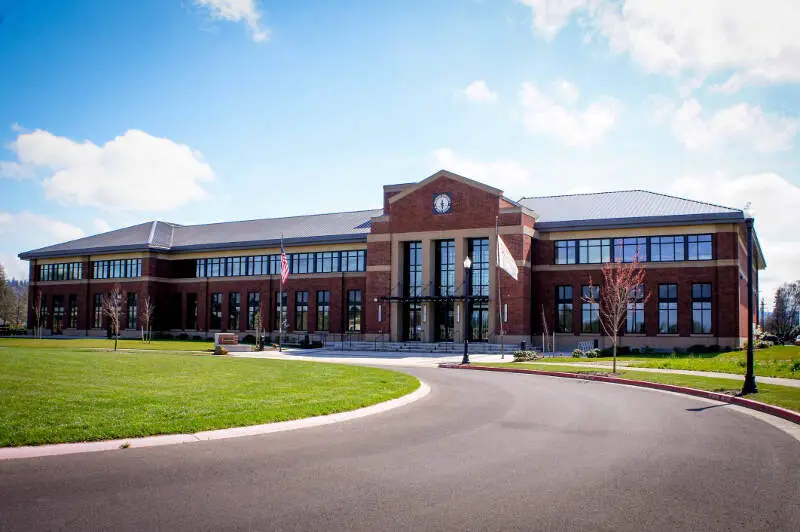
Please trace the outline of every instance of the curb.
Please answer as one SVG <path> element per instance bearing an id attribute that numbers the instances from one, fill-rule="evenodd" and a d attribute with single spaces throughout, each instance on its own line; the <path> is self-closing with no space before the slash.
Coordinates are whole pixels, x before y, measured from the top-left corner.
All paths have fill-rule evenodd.
<path id="1" fill-rule="evenodd" d="M 424 381 L 420 380 L 420 385 L 416 390 L 404 396 L 355 410 L 333 414 L 272 423 L 199 432 L 191 434 L 175 434 L 125 439 L 86 442 L 0 448 L 0 461 L 27 458 L 68 455 L 72 454 L 118 450 L 130 448 L 143 448 L 195 442 L 227 439 L 248 436 L 262 435 L 320 426 L 357 419 L 384 412 L 408 405 L 425 397 L 430 393 L 431 389 Z"/>
<path id="2" fill-rule="evenodd" d="M 518 368 L 503 368 L 482 366 L 454 364 L 440 364 L 438 368 L 451 369 L 457 369 L 527 374 L 595 381 L 634 386 L 673 392 L 704 398 L 740 406 L 775 416 L 800 425 L 800 413 L 790 410 L 737 396 L 673 385 L 598 375 L 558 372 Z"/>

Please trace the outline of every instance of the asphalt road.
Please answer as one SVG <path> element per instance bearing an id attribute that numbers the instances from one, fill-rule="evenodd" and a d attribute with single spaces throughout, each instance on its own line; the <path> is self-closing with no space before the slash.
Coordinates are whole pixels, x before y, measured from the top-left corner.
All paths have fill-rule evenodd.
<path id="1" fill-rule="evenodd" d="M 7 530 L 413 530 L 800 530 L 800 443 L 775 427 L 725 406 L 714 407 L 692 398 L 607 384 L 535 376 L 416 368 L 407 370 L 431 384 L 431 395 L 410 406 L 346 423 L 263 436 L 144 449 L 0 462 L 0 529 Z"/>

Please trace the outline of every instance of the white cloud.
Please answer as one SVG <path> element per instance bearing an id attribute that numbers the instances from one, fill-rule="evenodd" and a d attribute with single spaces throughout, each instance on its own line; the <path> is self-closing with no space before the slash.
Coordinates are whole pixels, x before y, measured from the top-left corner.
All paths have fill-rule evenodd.
<path id="1" fill-rule="evenodd" d="M 59 137 L 41 129 L 28 133 L 21 133 L 9 147 L 16 153 L 20 164 L 26 167 L 46 170 L 48 174 L 43 183 L 47 196 L 68 204 L 99 207 L 111 210 L 134 210 L 166 211 L 207 196 L 203 184 L 215 178 L 213 171 L 202 159 L 201 155 L 185 145 L 176 143 L 168 139 L 155 137 L 138 130 L 130 130 L 100 146 L 89 141 L 77 142 L 65 137 Z"/>
<path id="2" fill-rule="evenodd" d="M 709 151 L 730 143 L 737 144 L 743 147 L 751 147 L 758 151 L 769 152 L 791 149 L 794 137 L 800 128 L 800 120 L 764 113 L 760 107 L 742 103 L 721 109 L 709 117 L 703 118 L 701 105 L 695 99 L 688 99 L 672 114 L 671 125 L 672 132 L 689 151 Z"/>
<path id="3" fill-rule="evenodd" d="M 760 274 L 761 293 L 769 303 L 776 288 L 783 282 L 800 279 L 800 271 L 797 266 L 800 262 L 800 233 L 796 230 L 800 225 L 800 188 L 779 175 L 772 173 L 765 173 L 732 177 L 723 173 L 706 175 L 689 175 L 675 181 L 670 192 L 677 195 L 742 209 L 750 201 L 755 212 L 756 228 L 768 265 L 768 269 Z"/>
<path id="4" fill-rule="evenodd" d="M 479 80 L 473 82 L 460 92 L 469 100 L 475 102 L 492 102 L 496 101 L 498 97 L 497 92 L 490 90 L 484 80 Z"/>
<path id="5" fill-rule="evenodd" d="M 68 223 L 55 219 L 23 211 L 15 213 L 5 212 L 0 212 L 0 240 L 3 244 L 3 251 L 0 251 L 0 262 L 5 268 L 9 277 L 28 278 L 28 263 L 17 258 L 17 253 L 86 236 L 83 230 Z"/>
<path id="6" fill-rule="evenodd" d="M 29 178 L 34 175 L 31 168 L 25 166 L 13 161 L 0 161 L 0 178 L 17 179 L 17 180 Z"/>
<path id="7" fill-rule="evenodd" d="M 517 162 L 509 159 L 502 159 L 494 161 L 482 161 L 461 156 L 448 148 L 441 148 L 433 151 L 434 164 L 436 169 L 445 169 L 472 179 L 480 181 L 502 190 L 510 197 L 520 197 L 529 193 L 531 181 L 531 174 Z"/>
<path id="8" fill-rule="evenodd" d="M 257 6 L 256 0 L 195 0 L 195 4 L 207 9 L 211 17 L 217 19 L 235 22 L 244 21 L 248 28 L 254 41 L 259 42 L 266 41 L 269 37 L 271 33 L 270 29 L 262 26 L 260 20 L 262 15 Z"/>
<path id="9" fill-rule="evenodd" d="M 95 218 L 93 221 L 93 227 L 95 231 L 99 233 L 103 233 L 107 232 L 111 230 L 111 226 L 105 219 L 99 218 Z"/>
<path id="10" fill-rule="evenodd" d="M 676 0 L 664 1 L 642 0 L 519 0 L 532 8 L 534 32 L 549 41 L 576 15 L 580 15 L 588 37 L 603 36 L 613 51 L 630 54 L 631 58 L 648 71 L 675 74 L 686 74 L 700 79 L 712 74 L 733 72 L 729 80 L 716 87 L 731 93 L 745 85 L 800 81 L 800 34 L 798 30 L 797 0 Z"/>
<path id="11" fill-rule="evenodd" d="M 555 84 L 555 90 L 557 98 L 563 103 L 571 106 L 577 102 L 579 95 L 579 90 L 575 85 L 565 80 L 561 80 Z"/>
<path id="12" fill-rule="evenodd" d="M 615 99 L 606 97 L 590 104 L 584 110 L 577 110 L 560 105 L 542 92 L 532 83 L 523 83 L 520 95 L 523 108 L 523 120 L 526 127 L 531 133 L 556 137 L 568 146 L 587 148 L 597 145 L 616 123 L 620 110 L 620 103 Z"/>

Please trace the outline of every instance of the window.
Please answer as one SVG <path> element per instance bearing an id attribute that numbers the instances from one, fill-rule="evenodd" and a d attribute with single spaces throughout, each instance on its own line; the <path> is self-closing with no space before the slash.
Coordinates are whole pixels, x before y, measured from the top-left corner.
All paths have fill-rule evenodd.
<path id="1" fill-rule="evenodd" d="M 650 260 L 654 262 L 662 262 L 683 261 L 685 249 L 685 236 L 662 236 L 660 237 L 651 237 L 650 241 L 651 251 Z"/>
<path id="2" fill-rule="evenodd" d="M 555 250 L 556 255 L 555 260 L 555 264 L 576 264 L 576 241 L 556 241 Z"/>
<path id="3" fill-rule="evenodd" d="M 614 240 L 615 256 L 615 261 L 628 263 L 632 262 L 635 256 L 639 262 L 647 262 L 647 237 L 633 237 L 631 238 L 617 238 Z"/>
<path id="4" fill-rule="evenodd" d="M 630 290 L 629 299 L 627 306 L 626 325 L 626 332 L 630 334 L 645 334 L 644 303 L 644 286 L 640 285 Z"/>
<path id="5" fill-rule="evenodd" d="M 275 316 L 275 329 L 278 330 L 283 328 L 283 323 L 286 323 L 287 305 L 288 296 L 287 292 L 277 291 L 279 292 L 275 292 L 275 307 L 276 311 Z"/>
<path id="6" fill-rule="evenodd" d="M 53 316 L 52 329 L 55 331 L 60 332 L 63 330 L 65 323 L 64 324 L 65 314 L 64 301 L 64 297 L 60 295 L 54 295 L 53 298 Z"/>
<path id="7" fill-rule="evenodd" d="M 80 280 L 82 279 L 82 263 L 78 262 L 71 263 L 47 264 L 39 266 L 39 281 L 57 281 Z"/>
<path id="8" fill-rule="evenodd" d="M 245 275 L 252 276 L 258 276 L 266 274 L 264 267 L 266 264 L 268 268 L 268 261 L 267 257 L 263 256 L 251 256 L 246 258 L 246 271 Z"/>
<path id="9" fill-rule="evenodd" d="M 573 333 L 573 286 L 556 286 L 556 332 L 563 333 Z"/>
<path id="10" fill-rule="evenodd" d="M 226 260 L 226 272 L 227 276 L 242 276 L 246 274 L 245 265 L 246 267 L 246 262 L 243 257 L 228 257 Z"/>
<path id="11" fill-rule="evenodd" d="M 403 296 L 410 298 L 422 297 L 423 288 L 422 275 L 422 243 L 417 241 L 404 243 L 404 260 L 405 264 L 403 284 Z M 423 324 L 422 319 L 422 304 L 418 301 L 408 301 L 403 304 L 403 318 L 404 324 L 403 339 L 407 341 L 416 341 L 422 339 Z"/>
<path id="12" fill-rule="evenodd" d="M 659 286 L 659 334 L 678 334 L 677 314 L 678 292 L 676 284 L 663 284 Z"/>
<path id="13" fill-rule="evenodd" d="M 347 294 L 348 300 L 348 323 L 347 325 L 348 331 L 361 332 L 362 299 L 361 290 L 349 290 Z"/>
<path id="14" fill-rule="evenodd" d="M 220 330 L 222 327 L 222 301 L 223 293 L 211 293 L 210 312 L 210 317 L 209 328 L 213 330 Z"/>
<path id="15" fill-rule="evenodd" d="M 93 313 L 93 328 L 103 328 L 103 312 L 102 308 L 103 304 L 103 294 L 101 293 L 94 294 Z"/>
<path id="16" fill-rule="evenodd" d="M 295 330 L 302 331 L 308 331 L 308 291 L 297 291 L 295 294 Z"/>
<path id="17" fill-rule="evenodd" d="M 130 291 L 127 295 L 127 329 L 136 329 L 137 325 L 138 301 L 138 294 Z"/>
<path id="18" fill-rule="evenodd" d="M 610 239 L 592 239 L 588 240 L 578 240 L 579 256 L 579 262 L 582 264 L 590 264 L 607 263 L 611 261 L 611 243 Z"/>
<path id="19" fill-rule="evenodd" d="M 78 327 L 78 316 L 79 312 L 77 295 L 73 294 L 69 296 L 69 301 L 68 328 L 73 328 L 73 329 Z"/>
<path id="20" fill-rule="evenodd" d="M 118 259 L 120 260 L 100 261 L 93 261 L 93 278 L 97 279 L 120 278 L 139 278 L 142 274 L 142 259 Z"/>
<path id="21" fill-rule="evenodd" d="M 186 316 L 185 329 L 190 330 L 196 329 L 197 320 L 198 304 L 197 293 L 190 293 L 186 295 Z"/>
<path id="22" fill-rule="evenodd" d="M 260 311 L 260 293 L 256 291 L 250 291 L 248 294 L 248 330 L 256 330 L 256 318 Z M 262 327 L 264 322 L 264 317 L 260 316 Z"/>
<path id="23" fill-rule="evenodd" d="M 688 260 L 692 261 L 703 260 L 713 260 L 712 235 L 707 234 L 705 235 L 690 235 L 687 237 L 688 245 Z"/>
<path id="24" fill-rule="evenodd" d="M 712 284 L 692 284 L 692 330 L 693 334 L 711 334 L 712 330 Z"/>
<path id="25" fill-rule="evenodd" d="M 358 272 L 365 271 L 365 250 L 359 250 L 357 251 L 345 251 L 341 252 L 341 272 Z"/>
<path id="26" fill-rule="evenodd" d="M 469 254 L 472 260 L 471 277 L 471 296 L 489 296 L 489 238 L 484 238 L 469 240 Z M 488 341 L 488 303 L 485 299 L 479 301 L 471 300 L 470 305 L 471 314 L 470 319 L 470 338 L 474 341 Z"/>
<path id="27" fill-rule="evenodd" d="M 330 292 L 325 290 L 326 291 L 317 291 L 316 296 L 316 311 L 317 315 L 316 326 L 316 331 L 325 331 L 329 330 L 330 300 Z"/>
<path id="28" fill-rule="evenodd" d="M 298 274 L 313 273 L 314 260 L 313 259 L 313 254 L 305 253 L 293 254 L 291 272 Z"/>
<path id="29" fill-rule="evenodd" d="M 278 254 L 274 255 L 269 255 L 269 274 L 276 275 L 280 274 L 281 268 L 281 256 Z"/>
<path id="30" fill-rule="evenodd" d="M 324 252 L 316 254 L 316 273 L 324 273 L 339 272 L 339 252 Z"/>
<path id="31" fill-rule="evenodd" d="M 582 286 L 582 297 L 583 301 L 582 308 L 582 324 L 581 331 L 584 333 L 600 333 L 599 302 L 599 287 L 595 286 Z"/>
<path id="32" fill-rule="evenodd" d="M 231 292 L 229 295 L 229 303 L 228 330 L 233 331 L 238 331 L 240 328 L 241 296 L 240 292 Z"/>
<path id="33" fill-rule="evenodd" d="M 455 240 L 441 240 L 436 242 L 436 296 L 453 296 L 455 292 Z M 452 341 L 454 337 L 453 333 L 454 327 L 454 304 L 452 300 L 436 301 L 435 312 L 435 336 L 437 341 Z"/>

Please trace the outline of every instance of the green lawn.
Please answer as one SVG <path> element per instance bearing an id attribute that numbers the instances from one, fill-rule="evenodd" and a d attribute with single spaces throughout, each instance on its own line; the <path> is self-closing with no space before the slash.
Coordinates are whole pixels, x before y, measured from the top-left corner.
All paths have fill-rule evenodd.
<path id="1" fill-rule="evenodd" d="M 744 375 L 746 368 L 746 351 L 734 351 L 729 353 L 709 354 L 665 354 L 635 355 L 618 357 L 618 362 L 626 362 L 629 367 L 707 371 L 739 374 Z M 800 346 L 776 346 L 768 349 L 760 349 L 755 351 L 754 369 L 757 376 L 779 377 L 800 379 Z M 600 362 L 609 363 L 613 360 L 610 356 L 596 359 L 578 358 L 565 358 L 545 359 L 541 362 L 552 364 L 575 363 L 595 363 Z"/>
<path id="2" fill-rule="evenodd" d="M 711 391 L 723 392 L 740 391 L 744 382 L 737 380 L 677 374 L 662 374 L 629 370 L 618 370 L 618 376 L 631 379 L 683 386 Z M 747 398 L 800 412 L 800 388 L 758 383 L 759 394 L 747 395 Z M 549 371 L 576 373 L 588 373 L 609 374 L 610 370 L 599 368 L 585 368 L 561 365 L 550 363 L 527 362 L 523 363 L 488 363 L 475 364 L 482 366 L 525 368 Z"/>
<path id="3" fill-rule="evenodd" d="M 127 438 L 158 434 L 185 433 L 287 420 L 351 410 L 405 395 L 420 386 L 416 378 L 401 373 L 380 369 L 320 363 L 140 352 L 120 353 L 50 348 L 0 348 L 0 446 L 12 446 Z"/>
<path id="4" fill-rule="evenodd" d="M 38 348 L 61 349 L 84 349 L 113 350 L 114 341 L 105 338 L 53 339 L 49 338 L 39 339 L 20 337 L 11 337 L 9 338 L 0 338 L 0 354 L 3 347 L 14 348 Z M 140 340 L 128 339 L 119 339 L 119 349 L 128 350 L 186 351 L 213 351 L 213 342 L 181 340 L 155 340 L 150 343 L 145 343 Z"/>

